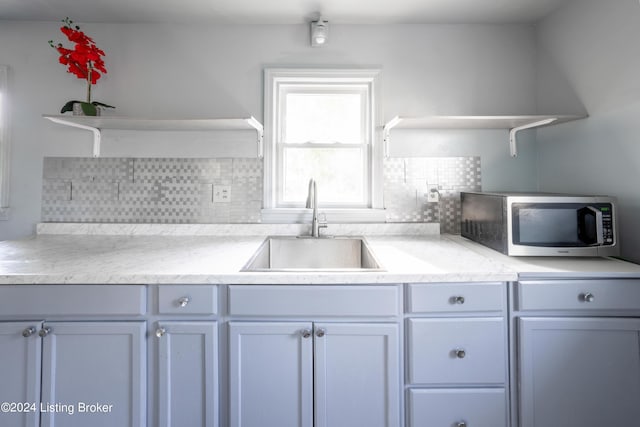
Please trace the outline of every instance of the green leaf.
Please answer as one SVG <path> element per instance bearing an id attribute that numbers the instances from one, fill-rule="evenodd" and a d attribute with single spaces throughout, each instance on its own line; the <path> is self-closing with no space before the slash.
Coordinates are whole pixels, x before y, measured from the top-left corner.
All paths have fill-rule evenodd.
<path id="1" fill-rule="evenodd" d="M 95 101 L 94 101 L 91 103 L 95 106 L 98 106 L 106 108 L 115 108 L 115 107 L 110 105 Z"/>
<path id="2" fill-rule="evenodd" d="M 62 114 L 68 111 L 73 111 L 73 104 L 77 103 L 81 103 L 81 101 L 75 100 L 71 100 L 73 101 L 68 101 L 62 108 L 60 112 Z"/>
<path id="3" fill-rule="evenodd" d="M 61 114 L 69 111 L 73 111 L 73 104 L 80 104 L 83 112 L 87 116 L 97 116 L 97 107 L 108 108 L 116 108 L 110 105 L 95 101 L 89 103 L 82 101 L 76 100 L 72 100 L 63 105 L 61 110 Z"/>

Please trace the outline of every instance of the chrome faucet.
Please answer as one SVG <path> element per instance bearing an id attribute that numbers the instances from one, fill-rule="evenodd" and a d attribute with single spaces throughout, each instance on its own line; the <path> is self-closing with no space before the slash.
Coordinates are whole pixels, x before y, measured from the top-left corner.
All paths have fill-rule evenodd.
<path id="1" fill-rule="evenodd" d="M 320 228 L 327 228 L 327 221 L 319 222 L 318 218 L 317 205 L 317 187 L 316 183 L 314 179 L 310 179 L 309 183 L 307 199 L 306 204 L 306 208 L 313 209 L 312 213 L 312 217 L 311 232 L 310 236 L 316 238 L 320 237 Z"/>

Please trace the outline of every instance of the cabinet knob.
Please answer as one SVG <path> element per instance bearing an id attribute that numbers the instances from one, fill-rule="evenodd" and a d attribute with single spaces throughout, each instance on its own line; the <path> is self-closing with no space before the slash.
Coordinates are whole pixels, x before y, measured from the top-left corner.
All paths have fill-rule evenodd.
<path id="1" fill-rule="evenodd" d="M 51 333 L 51 328 L 49 327 L 43 327 L 38 333 L 39 336 L 43 338 L 47 336 Z"/>
<path id="2" fill-rule="evenodd" d="M 308 329 L 304 329 L 300 331 L 301 336 L 306 339 L 312 336 L 312 331 Z"/>
<path id="3" fill-rule="evenodd" d="M 163 337 L 166 333 L 167 332 L 165 328 L 161 327 L 157 329 L 156 328 L 155 335 L 159 338 Z"/>
<path id="4" fill-rule="evenodd" d="M 595 298 L 595 296 L 590 292 L 587 292 L 580 294 L 580 300 L 584 302 L 593 302 Z"/>
<path id="5" fill-rule="evenodd" d="M 186 296 L 184 297 L 179 298 L 177 302 L 178 306 L 183 308 L 187 306 L 189 304 L 190 300 L 190 298 Z"/>
<path id="6" fill-rule="evenodd" d="M 460 359 L 462 359 L 466 357 L 466 351 L 463 349 L 455 349 L 453 352 L 456 357 Z"/>
<path id="7" fill-rule="evenodd" d="M 460 421 L 455 424 L 456 427 L 467 427 L 467 423 L 464 421 Z"/>
<path id="8" fill-rule="evenodd" d="M 30 326 L 22 331 L 22 336 L 26 338 L 31 336 L 36 332 L 36 328 L 32 326 Z"/>
<path id="9" fill-rule="evenodd" d="M 320 338 L 324 337 L 326 333 L 326 330 L 323 328 L 318 328 L 316 332 L 316 336 Z"/>
<path id="10" fill-rule="evenodd" d="M 459 304 L 461 305 L 465 303 L 465 298 L 462 296 L 452 296 L 450 300 L 452 304 Z"/>

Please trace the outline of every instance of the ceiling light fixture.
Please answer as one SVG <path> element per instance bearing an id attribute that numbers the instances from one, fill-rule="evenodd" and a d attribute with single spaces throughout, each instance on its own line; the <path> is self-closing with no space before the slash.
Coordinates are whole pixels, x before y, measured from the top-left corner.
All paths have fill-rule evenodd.
<path id="1" fill-rule="evenodd" d="M 322 46 L 326 44 L 328 39 L 328 21 L 324 20 L 319 16 L 318 20 L 311 22 L 311 47 L 318 47 Z"/>

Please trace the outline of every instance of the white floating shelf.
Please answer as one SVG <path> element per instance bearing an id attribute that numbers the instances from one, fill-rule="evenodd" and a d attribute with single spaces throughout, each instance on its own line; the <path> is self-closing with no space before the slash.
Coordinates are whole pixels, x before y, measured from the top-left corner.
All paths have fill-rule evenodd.
<path id="1" fill-rule="evenodd" d="M 101 132 L 103 129 L 126 130 L 169 131 L 210 131 L 233 130 L 255 130 L 257 133 L 258 157 L 263 158 L 263 126 L 255 117 L 243 118 L 193 119 L 147 119 L 103 116 L 77 116 L 43 115 L 44 118 L 56 123 L 63 125 L 92 131 L 94 135 L 93 148 L 93 157 L 100 157 Z"/>
<path id="2" fill-rule="evenodd" d="M 516 137 L 518 132 L 526 129 L 557 124 L 585 118 L 587 116 L 569 115 L 517 115 L 512 116 L 436 116 L 414 117 L 401 117 L 397 116 L 390 120 L 383 128 L 385 156 L 389 157 L 390 129 L 510 129 L 509 141 L 511 156 L 517 157 L 517 142 Z"/>

